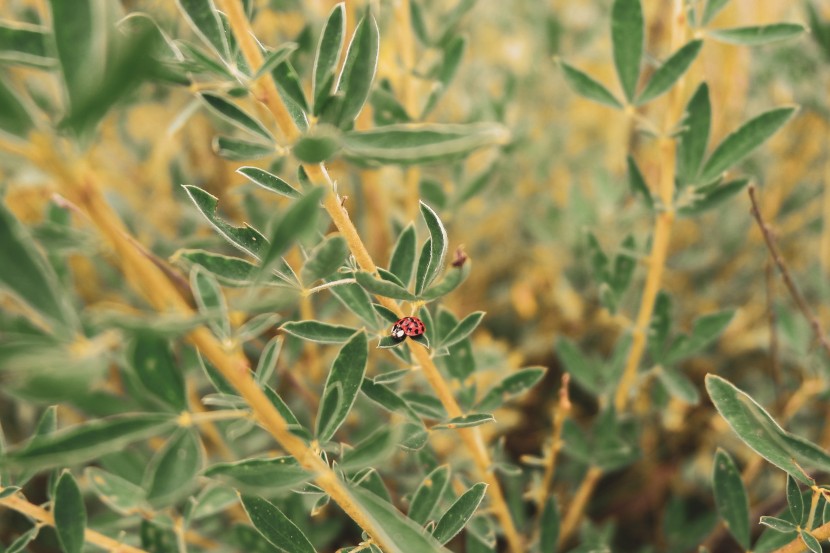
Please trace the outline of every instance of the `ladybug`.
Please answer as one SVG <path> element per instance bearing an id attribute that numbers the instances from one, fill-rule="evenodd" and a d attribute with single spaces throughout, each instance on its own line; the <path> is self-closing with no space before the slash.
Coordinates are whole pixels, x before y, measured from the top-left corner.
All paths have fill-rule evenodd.
<path id="1" fill-rule="evenodd" d="M 421 320 L 415 317 L 405 317 L 398 320 L 393 326 L 391 330 L 391 337 L 398 342 L 402 341 L 407 337 L 417 337 L 423 335 L 425 331 L 425 325 Z"/>

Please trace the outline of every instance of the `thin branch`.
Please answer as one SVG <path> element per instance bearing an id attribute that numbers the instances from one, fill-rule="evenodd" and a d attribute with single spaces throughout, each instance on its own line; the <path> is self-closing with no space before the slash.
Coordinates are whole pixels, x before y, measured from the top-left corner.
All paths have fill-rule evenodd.
<path id="1" fill-rule="evenodd" d="M 754 186 L 750 186 L 748 192 L 752 206 L 752 213 L 758 224 L 768 249 L 774 261 L 791 296 L 802 314 L 809 323 L 817 340 L 826 354 L 830 359 L 830 343 L 821 324 L 797 286 L 777 247 L 773 232 L 764 220 L 759 209 Z"/>

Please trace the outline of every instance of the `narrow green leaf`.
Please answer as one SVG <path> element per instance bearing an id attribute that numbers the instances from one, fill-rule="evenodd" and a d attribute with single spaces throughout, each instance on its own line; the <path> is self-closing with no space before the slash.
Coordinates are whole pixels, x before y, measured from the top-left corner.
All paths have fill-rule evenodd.
<path id="1" fill-rule="evenodd" d="M 263 75 L 270 73 L 279 65 L 287 60 L 292 53 L 298 49 L 298 44 L 291 42 L 282 44 L 274 50 L 270 52 L 268 52 L 261 66 L 251 78 L 253 81 L 259 78 Z"/>
<path id="2" fill-rule="evenodd" d="M 319 279 L 326 278 L 336 271 L 344 262 L 349 254 L 348 246 L 344 238 L 340 234 L 328 236 L 311 251 L 300 273 L 303 283 L 309 284 Z"/>
<path id="3" fill-rule="evenodd" d="M 726 328 L 734 317 L 734 310 L 727 310 L 702 316 L 695 320 L 692 330 L 688 339 L 682 340 L 677 340 L 670 348 L 665 357 L 665 363 L 669 364 L 674 363 L 688 356 L 701 350 L 716 339 Z"/>
<path id="4" fill-rule="evenodd" d="M 555 495 L 550 495 L 545 503 L 545 505 L 540 523 L 540 540 L 539 538 L 540 553 L 556 553 L 560 530 L 560 517 Z"/>
<path id="5" fill-rule="evenodd" d="M 529 367 L 520 369 L 514 373 L 507 376 L 487 391 L 475 407 L 478 410 L 486 411 L 495 409 L 501 406 L 507 400 L 522 394 L 531 388 L 542 379 L 547 370 L 545 367 Z"/>
<path id="6" fill-rule="evenodd" d="M 340 110 L 339 127 L 348 126 L 359 114 L 369 95 L 377 67 L 379 43 L 379 29 L 372 13 L 368 13 L 359 21 L 347 51 L 345 62 L 336 87 L 337 92 L 342 94 L 343 100 Z"/>
<path id="7" fill-rule="evenodd" d="M 678 214 L 685 216 L 696 215 L 716 207 L 722 204 L 727 200 L 742 191 L 749 184 L 749 179 L 745 178 L 731 181 L 724 183 L 717 183 L 708 186 L 702 187 L 695 191 L 695 195 L 691 203 L 678 209 Z"/>
<path id="8" fill-rule="evenodd" d="M 157 397 L 172 408 L 177 413 L 187 408 L 184 379 L 171 350 L 168 340 L 158 335 L 147 333 L 137 333 L 129 352 L 129 358 L 130 364 L 144 389 L 149 393 Z"/>
<path id="9" fill-rule="evenodd" d="M 710 22 L 715 16 L 719 12 L 725 7 L 729 0 L 707 0 L 705 9 L 703 13 L 701 24 L 704 26 Z"/>
<path id="10" fill-rule="evenodd" d="M 782 429 L 759 404 L 748 395 L 723 378 L 710 374 L 706 378 L 706 387 L 710 397 L 721 415 L 729 424 L 741 440 L 760 455 L 804 484 L 812 485 L 812 480 L 801 471 L 813 468 L 821 470 L 830 470 L 830 455 L 817 446 Z"/>
<path id="11" fill-rule="evenodd" d="M 397 284 L 389 281 L 377 278 L 369 273 L 364 271 L 359 271 L 354 274 L 358 284 L 364 288 L 368 292 L 378 296 L 401 300 L 414 301 L 417 297 Z"/>
<path id="12" fill-rule="evenodd" d="M 184 185 L 183 187 L 201 213 L 218 232 L 233 245 L 252 256 L 259 259 L 268 246 L 268 241 L 255 229 L 249 226 L 241 227 L 234 227 L 216 215 L 216 211 L 218 204 L 218 199 L 209 193 L 193 185 Z"/>
<path id="13" fill-rule="evenodd" d="M 708 145 L 711 122 L 711 108 L 708 85 L 704 82 L 699 85 L 686 107 L 682 124 L 682 131 L 678 137 L 678 167 L 677 171 L 682 183 L 695 183 Z"/>
<path id="14" fill-rule="evenodd" d="M 718 449 L 714 461 L 712 480 L 716 506 L 719 514 L 726 526 L 743 550 L 749 550 L 750 542 L 749 502 L 746 490 L 739 471 L 731 457 L 723 449 Z"/>
<path id="15" fill-rule="evenodd" d="M 321 343 L 343 343 L 348 341 L 355 333 L 356 329 L 344 326 L 325 323 L 318 321 L 309 320 L 307 321 L 292 321 L 284 323 L 279 329 L 289 334 L 305 340 Z"/>
<path id="16" fill-rule="evenodd" d="M 301 193 L 285 181 L 277 176 L 262 169 L 249 166 L 244 166 L 239 168 L 236 172 L 241 174 L 257 185 L 274 193 L 291 198 L 299 198 Z"/>
<path id="17" fill-rule="evenodd" d="M 585 73 L 578 69 L 564 62 L 560 62 L 565 78 L 576 93 L 586 98 L 602 104 L 617 108 L 623 108 L 622 104 L 607 88 Z"/>
<path id="18" fill-rule="evenodd" d="M 432 535 L 441 543 L 445 544 L 463 529 L 466 524 L 473 515 L 484 497 L 488 485 L 484 483 L 476 483 L 456 500 L 442 516 L 439 520 Z"/>
<path id="19" fill-rule="evenodd" d="M 654 202 L 647 184 L 633 156 L 629 155 L 627 158 L 629 184 L 634 194 L 638 194 L 642 196 L 646 204 L 650 210 L 654 210 Z"/>
<path id="20" fill-rule="evenodd" d="M 147 498 L 155 507 L 166 506 L 191 492 L 191 483 L 202 468 L 204 461 L 204 451 L 197 433 L 192 429 L 182 428 L 169 439 L 162 449 L 157 452 L 148 465 L 146 480 Z"/>
<path id="21" fill-rule="evenodd" d="M 420 525 L 403 515 L 391 504 L 370 491 L 359 488 L 352 488 L 353 497 L 374 523 L 381 535 L 382 543 L 389 545 L 383 549 L 385 553 L 450 553 L 431 535 L 424 532 Z"/>
<path id="22" fill-rule="evenodd" d="M 478 311 L 470 314 L 462 320 L 438 342 L 444 347 L 449 347 L 458 343 L 468 337 L 478 326 L 486 313 L 482 311 Z"/>
<path id="23" fill-rule="evenodd" d="M 424 120 L 434 108 L 449 87 L 456 73 L 465 52 L 467 41 L 465 37 L 459 35 L 452 38 L 443 48 L 443 58 L 440 65 L 437 77 L 437 81 L 433 87 L 429 95 L 419 118 L 420 120 Z"/>
<path id="24" fill-rule="evenodd" d="M 473 427 L 492 422 L 496 422 L 492 414 L 480 413 L 472 413 L 452 418 L 445 422 L 431 427 L 435 430 L 448 430 Z"/>
<path id="25" fill-rule="evenodd" d="M 51 266 L 39 251 L 37 245 L 27 230 L 1 202 L 0 205 L 0 249 L 0 266 L 7 270 L 0 270 L 0 286 L 31 307 L 47 319 L 54 332 L 59 336 L 70 338 L 75 335 L 79 325 L 79 321 L 69 302 L 69 295 L 61 289 L 57 276 Z"/>
<path id="26" fill-rule="evenodd" d="M 209 93 L 200 93 L 200 97 L 204 101 L 211 111 L 227 122 L 258 137 L 263 138 L 267 141 L 273 142 L 274 138 L 271 134 L 262 124 L 233 103 L 219 96 Z"/>
<path id="27" fill-rule="evenodd" d="M 256 382 L 260 384 L 266 383 L 270 380 L 274 373 L 280 353 L 282 348 L 283 340 L 281 336 L 273 336 L 267 343 L 263 349 L 258 361 L 255 378 Z"/>
<path id="28" fill-rule="evenodd" d="M 176 0 L 178 5 L 185 15 L 188 22 L 196 33 L 224 60 L 231 60 L 230 50 L 227 35 L 213 0 Z"/>
<path id="29" fill-rule="evenodd" d="M 805 508 L 802 493 L 796 480 L 792 476 L 788 475 L 786 485 L 786 493 L 788 508 L 794 522 L 799 526 L 804 523 Z"/>
<path id="30" fill-rule="evenodd" d="M 315 432 L 320 442 L 326 442 L 330 440 L 347 416 L 356 398 L 365 373 L 368 356 L 368 344 L 366 335 L 363 331 L 359 331 L 342 347 L 330 370 L 324 389 L 318 413 Z M 331 401 L 326 400 L 330 397 L 329 390 L 335 386 L 340 387 L 340 391 L 336 408 L 332 408 Z"/>
<path id="31" fill-rule="evenodd" d="M 276 66 L 271 73 L 281 95 L 287 104 L 293 104 L 300 111 L 293 116 L 300 130 L 305 131 L 307 126 L 304 114 L 308 112 L 308 105 L 299 76 L 290 62 L 286 60 Z M 290 109 L 290 105 L 286 105 Z"/>
<path id="32" fill-rule="evenodd" d="M 229 463 L 220 463 L 212 465 L 203 472 L 205 476 L 216 478 L 240 490 L 244 493 L 252 493 L 267 494 L 295 487 L 311 479 L 312 475 L 303 469 L 292 456 L 265 459 L 255 458 Z"/>
<path id="33" fill-rule="evenodd" d="M 460 159 L 480 148 L 508 143 L 511 134 L 501 125 L 490 123 L 474 123 L 463 125 L 451 125 L 428 123 L 391 125 L 367 131 L 351 131 L 343 134 L 343 152 L 346 157 L 356 162 L 369 165 L 396 164 L 404 165 L 426 163 L 433 163 Z"/>
<path id="34" fill-rule="evenodd" d="M 201 250 L 180 250 L 173 255 L 174 260 L 183 259 L 191 265 L 199 265 L 215 277 L 221 283 L 227 286 L 244 287 L 256 284 L 278 286 L 288 286 L 297 287 L 296 283 L 288 276 L 275 271 L 272 277 L 262 282 L 257 281 L 258 266 L 244 259 L 217 254 Z"/>
<path id="35" fill-rule="evenodd" d="M 428 474 L 419 485 L 414 494 L 409 509 L 408 514 L 409 518 L 421 525 L 425 524 L 430 520 L 438 505 L 448 485 L 450 474 L 450 465 L 441 465 Z"/>
<path id="36" fill-rule="evenodd" d="M 770 516 L 760 516 L 760 524 L 767 526 L 778 532 L 786 533 L 795 532 L 797 529 L 796 525 L 790 521 Z"/>
<path id="37" fill-rule="evenodd" d="M 49 51 L 50 30 L 45 27 L 21 22 L 13 22 L 5 21 L 0 23 L 0 61 L 32 67 L 49 69 L 55 67 L 57 61 Z"/>
<path id="38" fill-rule="evenodd" d="M 18 137 L 25 138 L 34 125 L 31 115 L 25 105 L 14 91 L 8 87 L 4 80 L 0 80 L 0 130 Z"/>
<path id="39" fill-rule="evenodd" d="M 101 501 L 118 513 L 127 516 L 138 514 L 151 508 L 146 502 L 144 489 L 121 477 L 96 467 L 87 467 L 85 473 L 86 479 L 90 487 Z"/>
<path id="40" fill-rule="evenodd" d="M 264 158 L 274 155 L 276 149 L 273 145 L 260 142 L 253 142 L 246 140 L 223 136 L 216 136 L 212 143 L 212 149 L 218 156 L 231 161 L 247 161 Z"/>
<path id="41" fill-rule="evenodd" d="M 447 270 L 444 277 L 439 281 L 434 283 L 421 293 L 420 296 L 423 300 L 430 301 L 444 296 L 453 291 L 464 282 L 469 275 L 471 270 L 471 262 L 467 260 L 459 267 L 454 265 Z"/>
<path id="42" fill-rule="evenodd" d="M 377 313 L 388 323 L 395 324 L 400 318 L 396 313 L 380 304 L 373 303 L 372 306 Z"/>
<path id="43" fill-rule="evenodd" d="M 698 404 L 700 399 L 698 391 L 693 382 L 679 369 L 663 367 L 658 373 L 659 380 L 663 385 L 670 395 L 690 404 L 694 405 Z"/>
<path id="44" fill-rule="evenodd" d="M 340 2 L 332 9 L 318 41 L 312 73 L 313 74 L 312 89 L 313 93 L 314 115 L 320 115 L 320 108 L 331 92 L 334 77 L 338 62 L 343 48 L 345 32 L 345 2 Z"/>
<path id="45" fill-rule="evenodd" d="M 430 261 L 425 278 L 421 284 L 421 289 L 428 287 L 435 279 L 444 268 L 446 254 L 448 247 L 448 238 L 446 230 L 442 222 L 434 210 L 421 200 L 420 205 L 420 210 L 430 234 Z"/>
<path id="46" fill-rule="evenodd" d="M 620 82 L 626 97 L 630 102 L 634 99 L 640 71 L 640 66 L 644 45 L 644 17 L 640 0 L 615 0 L 611 9 L 611 28 L 614 62 Z"/>
<path id="47" fill-rule="evenodd" d="M 813 536 L 810 532 L 803 529 L 801 529 L 799 533 L 800 537 L 803 542 L 808 548 L 812 553 L 822 553 L 822 547 L 818 539 Z"/>
<path id="48" fill-rule="evenodd" d="M 269 247 L 262 257 L 261 272 L 266 273 L 280 261 L 281 257 L 294 242 L 315 228 L 320 209 L 320 202 L 325 192 L 324 187 L 317 187 L 308 192 L 301 198 L 293 203 L 274 226 L 272 233 Z"/>
<path id="49" fill-rule="evenodd" d="M 576 381 L 581 386 L 588 391 L 595 395 L 600 395 L 604 390 L 603 384 L 593 360 L 585 357 L 576 345 L 571 341 L 561 336 L 556 343 L 555 351 L 557 355 L 561 360 L 566 370 Z"/>
<path id="50" fill-rule="evenodd" d="M 78 464 L 101 456 L 110 451 L 116 451 L 131 443 L 149 438 L 164 433 L 175 426 L 175 418 L 169 414 L 146 413 L 133 413 L 100 419 L 66 428 L 43 436 L 37 436 L 23 446 L 10 449 L 0 460 L 2 465 L 48 468 Z"/>
<path id="51" fill-rule="evenodd" d="M 411 222 L 400 234 L 393 249 L 389 265 L 389 271 L 397 277 L 408 287 L 411 280 L 414 270 L 416 250 L 416 238 L 414 225 Z"/>
<path id="52" fill-rule="evenodd" d="M 722 173 L 740 161 L 769 138 L 785 123 L 789 120 L 796 111 L 795 107 L 785 107 L 767 111 L 757 116 L 726 137 L 707 160 L 702 169 L 701 182 L 708 182 L 715 179 Z"/>
<path id="53" fill-rule="evenodd" d="M 1 489 L 0 492 L 0 499 L 4 499 L 13 495 L 20 491 L 22 488 L 15 486 L 8 486 Z"/>
<path id="54" fill-rule="evenodd" d="M 804 33 L 806 29 L 803 25 L 791 23 L 776 23 L 771 25 L 741 27 L 724 29 L 716 29 L 708 31 L 708 35 L 718 41 L 733 44 L 752 46 L 762 45 L 794 38 Z"/>
<path id="55" fill-rule="evenodd" d="M 431 260 L 432 253 L 431 238 L 429 238 L 423 243 L 418 259 L 416 269 L 415 290 L 417 294 L 423 293 L 425 286 Z"/>
<path id="56" fill-rule="evenodd" d="M 811 35 L 818 45 L 825 58 L 830 60 L 830 25 L 826 21 L 822 21 L 821 17 L 813 3 L 812 0 L 808 0 L 804 2 L 807 11 L 809 27 Z"/>
<path id="57" fill-rule="evenodd" d="M 335 155 L 340 150 L 340 135 L 333 128 L 328 125 L 320 125 L 312 128 L 308 133 L 301 137 L 297 141 L 292 147 L 292 152 L 295 158 L 302 163 L 309 164 L 313 164 L 325 162 Z"/>
<path id="58" fill-rule="evenodd" d="M 250 495 L 243 495 L 240 500 L 251 522 L 258 532 L 276 548 L 286 553 L 315 553 L 315 549 L 302 531 L 279 509 L 272 503 L 259 497 Z"/>
<path id="59" fill-rule="evenodd" d="M 12 542 L 4 552 L 5 553 L 19 553 L 23 551 L 28 551 L 27 547 L 29 543 L 37 537 L 42 526 L 38 525 L 35 525 Z"/>
<path id="60" fill-rule="evenodd" d="M 55 528 L 62 548 L 65 553 L 81 553 L 84 543 L 84 534 L 87 522 L 87 514 L 81 491 L 76 481 L 68 471 L 64 471 L 59 478 L 55 491 L 53 510 Z"/>
<path id="61" fill-rule="evenodd" d="M 674 84 L 687 70 L 699 53 L 703 45 L 703 40 L 693 40 L 679 49 L 656 70 L 637 99 L 636 104 L 642 105 L 660 96 L 671 88 Z"/>
<path id="62" fill-rule="evenodd" d="M 397 439 L 397 432 L 393 432 L 388 426 L 382 426 L 355 445 L 353 449 L 347 449 L 342 457 L 340 464 L 341 470 L 348 471 L 357 470 L 366 467 L 377 466 L 388 458 L 395 450 Z"/>
<path id="63" fill-rule="evenodd" d="M 413 422 L 420 423 L 420 418 L 410 405 L 400 396 L 390 388 L 382 383 L 364 378 L 361 387 L 361 391 L 370 399 L 379 405 L 391 412 L 396 412 L 405 416 Z"/>
<path id="64" fill-rule="evenodd" d="M 206 318 L 215 334 L 221 338 L 226 338 L 230 336 L 230 324 L 227 304 L 218 281 L 207 271 L 199 265 L 195 265 L 190 274 L 190 283 L 199 312 Z"/>
<path id="65" fill-rule="evenodd" d="M 355 314 L 366 324 L 371 328 L 375 328 L 378 323 L 374 309 L 372 307 L 372 301 L 370 297 L 364 289 L 360 285 L 352 283 L 348 283 L 328 289 L 332 294 L 351 311 Z"/>

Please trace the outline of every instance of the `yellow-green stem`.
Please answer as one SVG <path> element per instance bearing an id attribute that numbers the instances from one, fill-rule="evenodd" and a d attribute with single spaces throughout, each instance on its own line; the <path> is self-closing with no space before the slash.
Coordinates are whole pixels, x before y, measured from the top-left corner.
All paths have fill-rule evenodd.
<path id="1" fill-rule="evenodd" d="M 559 543 L 563 545 L 576 529 L 593 491 L 602 475 L 602 470 L 592 465 L 588 470 L 579 488 L 573 498 L 569 507 L 561 528 Z"/>

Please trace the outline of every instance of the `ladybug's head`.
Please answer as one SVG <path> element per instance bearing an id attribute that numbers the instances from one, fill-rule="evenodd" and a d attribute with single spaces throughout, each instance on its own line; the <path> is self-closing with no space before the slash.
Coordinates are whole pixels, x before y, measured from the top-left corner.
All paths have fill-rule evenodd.
<path id="1" fill-rule="evenodd" d="M 401 326 L 396 324 L 392 329 L 391 334 L 392 338 L 399 340 L 404 339 L 406 335 L 404 330 Z"/>

